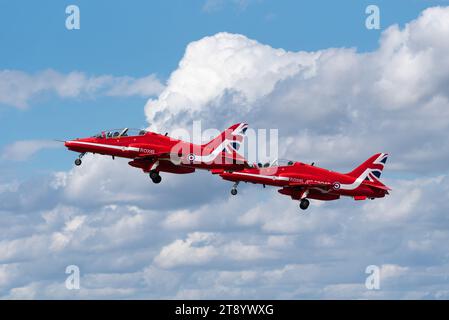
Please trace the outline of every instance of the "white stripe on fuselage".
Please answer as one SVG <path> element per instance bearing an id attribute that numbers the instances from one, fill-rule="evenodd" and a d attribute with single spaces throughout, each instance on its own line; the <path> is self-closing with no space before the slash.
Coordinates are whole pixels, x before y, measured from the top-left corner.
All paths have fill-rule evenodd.
<path id="1" fill-rule="evenodd" d="M 79 141 L 68 141 L 72 144 L 79 144 L 83 145 L 94 146 L 112 149 L 116 150 L 129 151 L 134 151 L 139 152 L 140 150 L 139 148 L 133 147 L 119 146 L 104 144 L 87 142 Z"/>
<path id="2" fill-rule="evenodd" d="M 212 161 L 217 157 L 219 153 L 221 153 L 224 148 L 232 141 L 226 139 L 209 154 L 204 156 L 201 156 L 195 155 L 195 157 L 194 161 L 197 162 L 203 162 L 207 163 Z"/>
<path id="3" fill-rule="evenodd" d="M 250 176 L 252 177 L 263 178 L 272 180 L 289 181 L 289 178 L 287 177 L 272 176 L 257 174 L 246 173 L 238 172 L 234 172 L 231 174 L 236 175 Z"/>
<path id="4" fill-rule="evenodd" d="M 353 183 L 349 184 L 340 184 L 340 188 L 338 189 L 347 190 L 354 190 L 358 188 L 362 183 L 371 171 L 370 167 L 369 169 L 368 167 Z"/>

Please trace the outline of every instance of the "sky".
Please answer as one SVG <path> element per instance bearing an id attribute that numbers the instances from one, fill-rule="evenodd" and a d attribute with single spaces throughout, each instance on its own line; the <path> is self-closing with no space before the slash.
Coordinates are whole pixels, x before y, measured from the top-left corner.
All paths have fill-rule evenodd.
<path id="1" fill-rule="evenodd" d="M 55 299 L 171 299 L 175 298 L 326 299 L 448 299 L 449 250 L 443 245 L 448 240 L 449 146 L 445 134 L 449 128 L 449 47 L 446 40 L 449 35 L 449 2 L 442 0 L 348 1 L 195 0 L 189 1 L 8 1 L 0 0 L 0 118 L 3 133 L 0 137 L 0 298 Z M 236 197 L 229 195 L 230 184 L 204 172 L 180 176 L 165 174 L 161 185 L 153 185 L 148 177 L 122 160 L 86 155 L 80 168 L 72 165 L 76 156 L 54 141 L 92 135 L 104 129 L 126 127 L 151 128 L 160 132 L 188 129 L 199 119 L 206 128 L 223 129 L 236 122 L 247 122 L 253 128 L 279 130 L 279 156 L 311 163 L 335 170 L 348 171 L 376 152 L 389 152 L 390 157 L 382 178 L 394 190 L 388 198 L 361 203 L 348 199 L 326 203 L 313 202 L 305 215 L 297 203 L 271 189 L 242 184 Z M 365 285 L 367 265 L 379 266 L 381 276 L 379 290 L 368 290 Z M 366 6 L 376 4 L 380 11 L 380 30 L 365 28 Z M 80 8 L 80 30 L 66 29 L 66 6 L 74 4 Z M 68 290 L 65 285 L 68 265 L 80 267 L 80 290 Z"/>

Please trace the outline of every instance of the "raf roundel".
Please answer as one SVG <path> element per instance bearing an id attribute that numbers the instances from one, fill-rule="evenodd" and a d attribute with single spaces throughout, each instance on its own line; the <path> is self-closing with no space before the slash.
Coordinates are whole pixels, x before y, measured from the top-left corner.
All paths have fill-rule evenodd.
<path id="1" fill-rule="evenodd" d="M 339 182 L 334 182 L 333 185 L 333 189 L 336 190 L 340 189 L 341 186 Z"/>
<path id="2" fill-rule="evenodd" d="M 195 160 L 195 155 L 193 154 L 189 154 L 188 156 L 188 160 L 192 162 Z"/>

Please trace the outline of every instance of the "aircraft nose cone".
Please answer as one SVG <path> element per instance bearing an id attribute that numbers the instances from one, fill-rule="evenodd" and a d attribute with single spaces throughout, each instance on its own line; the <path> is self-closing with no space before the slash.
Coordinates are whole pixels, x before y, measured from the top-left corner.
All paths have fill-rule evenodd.
<path id="1" fill-rule="evenodd" d="M 64 147 L 70 147 L 72 145 L 72 141 L 65 141 L 64 145 L 66 146 Z"/>

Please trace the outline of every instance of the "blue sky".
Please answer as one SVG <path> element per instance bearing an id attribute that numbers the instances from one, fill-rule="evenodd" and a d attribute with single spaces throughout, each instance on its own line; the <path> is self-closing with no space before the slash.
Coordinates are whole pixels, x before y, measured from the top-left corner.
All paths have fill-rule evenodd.
<path id="1" fill-rule="evenodd" d="M 60 1 L 56 4 L 52 1 L 44 1 L 37 3 L 2 1 L 1 24 L 1 38 L 5 44 L 0 55 L 3 68 L 37 71 L 47 68 L 53 68 L 60 71 L 84 70 L 96 74 L 108 73 L 141 76 L 151 72 L 166 78 L 177 65 L 187 44 L 194 40 L 223 31 L 244 34 L 263 43 L 293 51 L 305 50 L 309 51 L 330 47 L 355 47 L 362 52 L 377 47 L 379 32 L 362 28 L 365 19 L 364 10 L 371 1 L 281 1 L 257 0 L 241 1 L 244 5 L 235 4 L 231 1 L 215 1 L 222 4 L 210 12 L 204 9 L 205 0 L 183 1 L 164 1 L 133 1 L 131 5 L 124 1 L 118 1 L 113 4 L 108 1 Z M 445 1 L 376 1 L 382 8 L 382 25 L 386 26 L 396 23 L 402 24 L 414 18 L 424 8 L 443 3 Z M 70 4 L 77 4 L 82 12 L 82 29 L 75 32 L 65 30 L 65 7 Z"/>
<path id="2" fill-rule="evenodd" d="M 0 119 L 3 133 L 0 137 L 0 298 L 404 298 L 448 298 L 449 252 L 440 244 L 449 241 L 448 201 L 449 147 L 445 133 L 449 128 L 449 51 L 443 39 L 449 38 L 447 1 L 408 0 L 384 1 L 203 0 L 181 1 L 0 1 Z M 279 128 L 279 156 L 346 171 L 378 151 L 392 154 L 382 178 L 394 189 L 389 198 L 361 204 L 348 199 L 327 203 L 312 202 L 308 215 L 300 215 L 297 203 L 269 188 L 241 185 L 237 198 L 229 195 L 230 185 L 205 172 L 182 176 L 164 174 L 162 183 L 155 187 L 147 177 L 121 160 L 88 155 L 80 168 L 73 168 L 74 154 L 53 145 L 52 140 L 91 135 L 106 128 L 155 126 L 168 131 L 181 127 L 189 129 L 194 120 L 202 120 L 205 127 L 225 128 L 232 123 L 246 121 L 254 128 Z M 378 265 L 383 273 L 382 290 L 373 292 L 364 288 L 365 266 Z M 81 268 L 82 291 L 65 290 L 65 266 L 73 264 Z M 70 31 L 65 28 L 65 7 L 71 3 L 80 6 L 82 29 Z M 381 30 L 365 29 L 365 7 L 371 3 L 380 6 Z"/>

